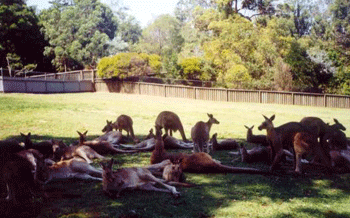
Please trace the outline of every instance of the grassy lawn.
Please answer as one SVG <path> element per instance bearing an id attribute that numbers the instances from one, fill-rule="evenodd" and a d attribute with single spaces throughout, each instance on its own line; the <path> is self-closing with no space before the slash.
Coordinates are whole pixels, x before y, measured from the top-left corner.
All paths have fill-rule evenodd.
<path id="1" fill-rule="evenodd" d="M 138 191 L 132 192 L 124 192 L 120 199 L 110 199 L 103 195 L 101 183 L 81 181 L 56 182 L 48 185 L 47 189 L 58 191 L 57 197 L 44 202 L 38 217 L 350 217 L 350 175 L 340 175 L 304 177 L 281 176 L 239 175 L 228 174 L 222 175 L 188 174 L 187 180 L 199 186 L 192 188 L 178 188 L 182 195 L 180 199 L 174 199 L 168 194 Z M 92 138 L 102 134 L 101 130 L 104 126 L 107 120 L 115 120 L 119 114 L 127 114 L 133 118 L 135 135 L 141 138 L 147 134 L 149 129 L 153 127 L 157 115 L 164 110 L 170 110 L 178 114 L 184 126 L 186 135 L 189 139 L 191 127 L 199 120 L 207 121 L 207 113 L 212 113 L 221 124 L 212 126 L 211 134 L 217 132 L 219 138 L 235 138 L 244 141 L 246 132 L 244 125 L 255 125 L 253 132 L 257 134 L 266 134 L 257 130 L 257 126 L 264 120 L 261 114 L 268 116 L 276 115 L 275 126 L 291 121 L 299 121 L 306 116 L 317 116 L 333 125 L 333 118 L 337 118 L 347 129 L 346 134 L 350 135 L 349 109 L 338 109 L 283 105 L 217 102 L 147 96 L 129 95 L 110 93 L 84 93 L 77 94 L 40 95 L 20 94 L 0 94 L 0 139 L 19 137 L 19 132 L 26 133 L 31 132 L 35 141 L 53 138 L 63 139 L 67 144 L 78 139 L 77 131 L 89 131 L 88 136 Z M 115 155 L 114 157 L 122 167 L 149 165 L 150 152 L 130 155 Z M 228 165 L 262 168 L 269 167 L 262 164 L 243 164 L 239 162 L 233 162 L 233 157 L 222 151 L 213 154 L 213 157 Z M 174 136 L 180 138 L 178 131 Z"/>

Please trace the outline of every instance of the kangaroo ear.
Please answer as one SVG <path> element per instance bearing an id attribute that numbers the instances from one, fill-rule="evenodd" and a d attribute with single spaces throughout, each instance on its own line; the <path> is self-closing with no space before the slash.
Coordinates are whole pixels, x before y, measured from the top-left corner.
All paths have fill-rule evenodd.
<path id="1" fill-rule="evenodd" d="M 213 118 L 213 115 L 208 113 L 207 114 L 209 118 Z"/>
<path id="2" fill-rule="evenodd" d="M 87 134 L 88 130 L 84 132 L 83 135 L 85 136 Z"/>
<path id="3" fill-rule="evenodd" d="M 270 119 L 265 116 L 265 115 L 261 115 L 266 119 L 264 120 L 268 120 Z"/>
<path id="4" fill-rule="evenodd" d="M 270 119 L 270 121 L 273 121 L 275 119 L 275 115 L 272 115 Z"/>
<path id="5" fill-rule="evenodd" d="M 251 128 L 252 130 L 254 128 L 254 124 Z"/>
<path id="6" fill-rule="evenodd" d="M 249 127 L 245 125 L 243 126 L 248 129 L 249 129 Z"/>
<path id="7" fill-rule="evenodd" d="M 21 136 L 26 137 L 26 135 L 22 133 L 20 133 Z"/>
<path id="8" fill-rule="evenodd" d="M 82 135 L 82 133 L 78 131 L 77 132 L 81 137 Z"/>
<path id="9" fill-rule="evenodd" d="M 31 136 L 31 132 L 29 132 L 27 136 L 31 137 L 29 136 Z"/>
<path id="10" fill-rule="evenodd" d="M 334 122 L 337 124 L 339 124 L 339 121 L 337 119 L 333 118 Z"/>

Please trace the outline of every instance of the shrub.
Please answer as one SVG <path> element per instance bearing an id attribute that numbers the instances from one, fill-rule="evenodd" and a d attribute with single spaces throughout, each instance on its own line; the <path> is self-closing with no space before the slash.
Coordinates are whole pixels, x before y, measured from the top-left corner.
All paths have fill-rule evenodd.
<path id="1" fill-rule="evenodd" d="M 136 53 L 120 53 L 113 56 L 101 58 L 97 66 L 97 73 L 99 77 L 108 78 L 113 77 L 117 77 L 124 78 L 128 76 L 140 76 L 147 75 L 153 73 L 159 73 L 161 68 L 161 60 L 160 56 L 154 54 L 150 55 L 143 53 L 140 54 Z"/>

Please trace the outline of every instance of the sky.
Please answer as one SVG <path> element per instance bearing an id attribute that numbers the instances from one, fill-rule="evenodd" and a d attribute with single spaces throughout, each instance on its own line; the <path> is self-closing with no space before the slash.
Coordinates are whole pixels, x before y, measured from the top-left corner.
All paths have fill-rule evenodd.
<path id="1" fill-rule="evenodd" d="M 128 12 L 136 18 L 140 23 L 141 27 L 145 27 L 153 20 L 160 15 L 165 14 L 173 14 L 176 5 L 179 0 L 121 0 L 122 4 L 130 9 Z M 52 5 L 48 2 L 52 0 L 27 0 L 27 6 L 36 6 L 38 10 L 47 9 Z M 111 0 L 99 0 L 102 2 L 110 6 L 111 6 Z"/>

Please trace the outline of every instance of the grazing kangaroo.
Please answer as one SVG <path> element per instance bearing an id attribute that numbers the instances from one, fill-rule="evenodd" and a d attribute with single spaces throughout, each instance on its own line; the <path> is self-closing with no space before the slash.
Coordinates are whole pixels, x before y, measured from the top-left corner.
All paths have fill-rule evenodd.
<path id="1" fill-rule="evenodd" d="M 179 162 L 183 171 L 183 172 L 198 173 L 235 173 L 258 174 L 269 174 L 269 172 L 265 172 L 257 169 L 247 168 L 243 168 L 227 166 L 221 164 L 217 161 L 213 160 L 209 154 L 202 152 L 195 153 L 191 154 L 181 153 L 167 153 L 164 148 L 164 143 L 162 139 L 162 135 L 161 128 L 156 127 L 156 143 L 155 148 L 151 155 L 150 162 L 152 164 L 156 164 L 168 159 L 174 163 Z"/>
<path id="2" fill-rule="evenodd" d="M 238 144 L 236 140 L 234 139 L 227 139 L 221 140 L 218 144 L 217 137 L 217 133 L 213 134 L 211 139 L 210 141 L 212 145 L 213 149 L 213 151 L 226 150 L 233 150 L 238 148 Z"/>
<path id="3" fill-rule="evenodd" d="M 24 136 L 25 142 L 25 149 L 35 149 L 37 150 L 44 155 L 44 158 L 51 158 L 53 155 L 53 142 L 52 140 L 39 142 L 37 143 L 33 143 L 31 139 L 31 135 L 30 131 L 27 135 L 20 133 L 23 138 Z"/>
<path id="4" fill-rule="evenodd" d="M 191 132 L 191 136 L 194 143 L 194 152 L 203 152 L 210 153 L 210 146 L 208 145 L 209 135 L 212 124 L 219 124 L 219 121 L 218 121 L 214 118 L 212 114 L 207 114 L 209 118 L 210 119 L 206 122 L 200 121 L 195 124 L 196 125 L 192 127 Z"/>
<path id="5" fill-rule="evenodd" d="M 263 146 L 269 146 L 269 145 L 266 135 L 253 135 L 253 133 L 252 131 L 254 127 L 254 125 L 251 127 L 247 127 L 249 126 L 244 125 L 247 130 L 247 136 L 246 138 L 247 142 L 257 144 L 259 144 Z"/>
<path id="6" fill-rule="evenodd" d="M 172 136 L 172 131 L 176 132 L 178 129 L 184 142 L 187 142 L 186 136 L 185 135 L 183 126 L 180 119 L 178 115 L 173 112 L 169 111 L 162 111 L 157 117 L 155 123 L 155 125 L 164 128 L 166 134 Z M 170 130 L 169 132 L 167 131 Z"/>
<path id="7" fill-rule="evenodd" d="M 107 120 L 107 124 L 102 130 L 102 132 L 105 132 L 105 134 L 95 139 L 95 140 L 100 141 L 107 141 L 111 143 L 115 146 L 119 146 L 119 143 L 123 143 L 126 142 L 126 141 L 123 136 L 121 132 L 122 131 L 113 131 L 114 125 L 112 122 Z"/>
<path id="8" fill-rule="evenodd" d="M 47 182 L 58 180 L 64 180 L 74 178 L 86 180 L 102 181 L 102 170 L 97 169 L 90 165 L 83 159 L 78 157 L 73 158 L 68 160 L 62 160 L 51 165 L 46 166 L 46 167 L 37 173 L 40 175 L 45 175 L 46 180 L 41 181 L 47 183 Z"/>
<path id="9" fill-rule="evenodd" d="M 113 123 L 114 128 L 120 131 L 121 133 L 123 129 L 124 130 L 127 132 L 127 137 L 131 136 L 132 140 L 136 143 L 140 141 L 135 137 L 133 127 L 133 122 L 131 117 L 127 115 L 120 115 L 119 117 L 118 115 L 116 122 Z"/>
<path id="10" fill-rule="evenodd" d="M 99 154 L 94 150 L 88 146 L 84 145 L 75 145 L 68 146 L 64 143 L 61 141 L 55 141 L 53 147 L 54 152 L 53 159 L 54 160 L 56 161 L 65 160 L 71 159 L 75 157 L 80 157 L 84 159 L 89 164 L 93 162 L 92 159 L 105 159 L 105 157 Z"/>
<path id="11" fill-rule="evenodd" d="M 88 146 L 94 150 L 101 155 L 113 154 L 126 153 L 133 153 L 138 152 L 135 150 L 131 150 L 127 151 L 115 148 L 110 142 L 104 141 L 100 141 L 96 140 L 88 141 L 86 139 L 86 135 L 88 131 L 83 132 L 85 133 L 79 133 L 81 132 L 77 131 L 80 137 L 79 142 L 79 146 L 84 145 Z"/>
<path id="12" fill-rule="evenodd" d="M 148 169 L 144 168 L 121 168 L 116 171 L 112 171 L 112 166 L 115 160 L 111 159 L 111 160 L 107 165 L 101 162 L 100 164 L 103 170 L 103 179 L 102 184 L 103 190 L 105 194 L 111 197 L 119 197 L 122 190 L 129 189 L 133 190 L 135 189 L 164 192 L 170 193 L 176 197 L 180 196 L 175 187 L 166 184 L 159 179 L 152 175 Z M 158 184 L 164 187 L 165 189 L 158 188 L 153 185 Z"/>

